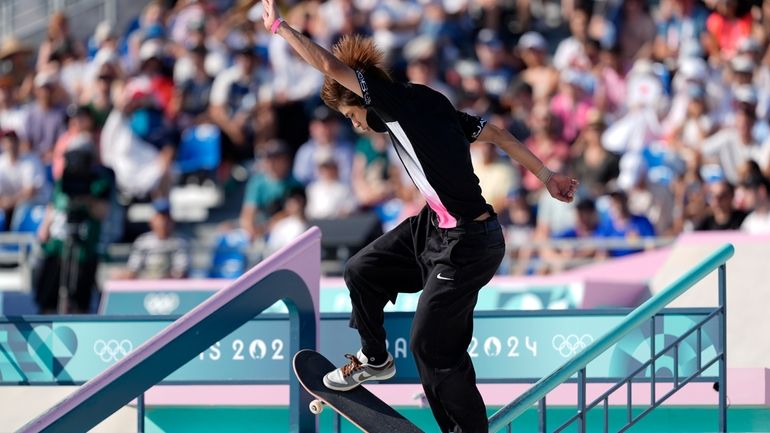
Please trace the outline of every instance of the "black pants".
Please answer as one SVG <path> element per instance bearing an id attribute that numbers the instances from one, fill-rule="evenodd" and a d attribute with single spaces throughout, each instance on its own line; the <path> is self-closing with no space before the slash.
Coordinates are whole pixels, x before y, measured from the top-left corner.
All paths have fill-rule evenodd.
<path id="1" fill-rule="evenodd" d="M 485 406 L 477 387 L 475 372 L 467 351 L 472 337 L 474 309 L 480 289 L 493 277 L 503 258 L 505 247 L 502 231 L 495 217 L 483 222 L 471 222 L 454 229 L 440 229 L 433 225 L 434 214 L 426 206 L 420 214 L 405 221 L 367 246 L 349 260 L 344 274 L 353 305 L 351 326 L 359 330 L 364 353 L 370 356 L 385 352 L 386 346 L 383 309 L 388 301 L 395 302 L 398 292 L 412 293 L 422 290 L 411 328 L 410 345 L 427 399 L 442 432 L 472 433 L 489 431 Z"/>

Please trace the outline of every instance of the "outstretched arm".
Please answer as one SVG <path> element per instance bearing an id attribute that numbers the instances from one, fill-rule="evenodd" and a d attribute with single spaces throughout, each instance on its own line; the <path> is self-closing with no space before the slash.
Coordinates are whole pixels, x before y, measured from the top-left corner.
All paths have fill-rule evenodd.
<path id="1" fill-rule="evenodd" d="M 292 28 L 284 21 L 279 16 L 275 0 L 263 0 L 263 21 L 266 29 L 284 38 L 302 59 L 325 75 L 333 79 L 362 98 L 361 89 L 354 70 L 343 63 L 328 51 Z M 273 28 L 274 24 L 278 28 Z"/>
<path id="2" fill-rule="evenodd" d="M 488 122 L 476 139 L 494 143 L 509 155 L 512 159 L 517 161 L 522 164 L 525 168 L 535 174 L 544 184 L 552 197 L 564 202 L 572 202 L 578 184 L 577 180 L 561 174 L 551 172 L 538 157 L 534 155 L 531 151 L 507 131 L 500 128 Z"/>

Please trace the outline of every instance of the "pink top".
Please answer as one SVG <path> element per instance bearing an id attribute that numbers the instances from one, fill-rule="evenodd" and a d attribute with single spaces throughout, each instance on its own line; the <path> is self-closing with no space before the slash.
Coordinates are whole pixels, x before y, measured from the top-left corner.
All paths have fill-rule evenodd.
<path id="1" fill-rule="evenodd" d="M 589 98 L 585 97 L 577 101 L 572 101 L 571 98 L 563 93 L 558 93 L 552 100 L 550 106 L 552 113 L 560 119 L 563 125 L 562 138 L 567 142 L 571 142 L 575 140 L 578 134 L 587 123 L 587 115 L 589 110 L 593 108 L 593 101 Z"/>

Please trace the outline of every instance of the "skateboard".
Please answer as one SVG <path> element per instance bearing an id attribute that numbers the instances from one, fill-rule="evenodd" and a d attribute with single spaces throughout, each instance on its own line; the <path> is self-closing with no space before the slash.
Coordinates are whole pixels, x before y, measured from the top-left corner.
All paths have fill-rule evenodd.
<path id="1" fill-rule="evenodd" d="M 313 414 L 319 415 L 325 406 L 329 406 L 364 432 L 371 433 L 423 433 L 420 429 L 361 385 L 349 391 L 337 391 L 327 388 L 323 383 L 323 376 L 337 367 L 316 351 L 304 349 L 296 353 L 293 359 L 293 369 L 300 383 L 315 399 L 310 403 L 309 408 Z"/>

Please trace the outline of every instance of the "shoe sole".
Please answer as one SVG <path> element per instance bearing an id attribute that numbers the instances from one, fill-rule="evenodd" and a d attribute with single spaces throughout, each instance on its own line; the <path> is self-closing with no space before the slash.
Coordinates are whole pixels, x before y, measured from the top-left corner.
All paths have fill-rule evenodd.
<path id="1" fill-rule="evenodd" d="M 323 381 L 324 385 L 328 388 L 332 390 L 339 391 L 348 391 L 353 389 L 368 381 L 382 381 L 390 379 L 395 376 L 396 373 L 395 368 L 392 372 L 384 376 L 375 376 L 366 379 L 360 382 L 352 384 L 348 386 L 341 386 L 334 384 L 330 384 L 327 380 L 326 376 L 324 376 Z"/>

